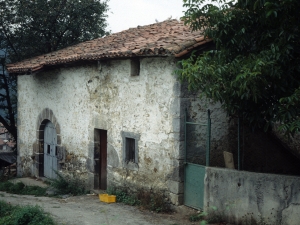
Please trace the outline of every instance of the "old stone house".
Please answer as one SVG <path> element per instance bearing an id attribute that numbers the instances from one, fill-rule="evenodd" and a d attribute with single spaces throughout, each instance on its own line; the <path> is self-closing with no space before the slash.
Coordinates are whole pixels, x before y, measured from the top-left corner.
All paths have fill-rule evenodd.
<path id="1" fill-rule="evenodd" d="M 178 61 L 193 50 L 203 50 L 209 45 L 200 32 L 193 32 L 181 22 L 173 19 L 159 23 L 130 29 L 101 38 L 86 42 L 51 53 L 8 65 L 9 74 L 18 76 L 18 172 L 20 176 L 55 177 L 53 170 L 74 173 L 81 177 L 91 189 L 105 189 L 109 186 L 125 186 L 134 190 L 141 188 L 148 188 L 165 191 L 174 204 L 182 204 L 183 185 L 184 131 L 183 125 L 185 108 L 189 108 L 190 119 L 202 120 L 206 118 L 207 104 L 196 99 L 193 95 L 189 94 L 174 74 Z M 225 115 L 218 105 L 209 105 L 210 109 L 214 111 L 212 115 L 212 143 L 217 149 L 219 141 L 226 139 L 228 124 Z"/>

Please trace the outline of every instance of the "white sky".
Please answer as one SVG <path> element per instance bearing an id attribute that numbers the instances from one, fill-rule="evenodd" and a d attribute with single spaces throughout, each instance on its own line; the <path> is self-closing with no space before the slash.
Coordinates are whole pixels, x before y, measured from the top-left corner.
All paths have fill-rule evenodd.
<path id="1" fill-rule="evenodd" d="M 173 19 L 179 19 L 183 14 L 184 8 L 182 7 L 183 3 L 183 0 L 109 0 L 108 4 L 110 9 L 108 13 L 108 20 L 107 18 L 108 26 L 108 30 L 110 30 L 114 33 L 134 27 L 152 24 L 155 23 L 155 19 L 161 22 L 172 16 Z"/>

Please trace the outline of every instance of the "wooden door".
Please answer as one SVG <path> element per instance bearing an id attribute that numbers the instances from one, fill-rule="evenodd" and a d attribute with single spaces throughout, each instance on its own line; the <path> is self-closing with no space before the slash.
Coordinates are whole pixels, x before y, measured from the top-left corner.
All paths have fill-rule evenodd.
<path id="1" fill-rule="evenodd" d="M 99 135 L 100 133 L 100 163 L 99 170 L 100 168 L 99 175 L 99 188 L 103 190 L 106 190 L 107 186 L 107 131 L 105 130 L 100 130 Z"/>
<path id="2" fill-rule="evenodd" d="M 55 171 L 57 171 L 57 152 L 56 148 L 57 144 L 57 137 L 56 130 L 53 124 L 49 121 L 45 126 L 44 133 L 44 176 L 48 178 L 56 178 L 56 174 Z"/>
<path id="3" fill-rule="evenodd" d="M 94 167 L 94 187 L 95 189 L 99 189 L 106 190 L 107 186 L 107 131 L 105 130 L 95 129 L 94 132 L 94 158 L 95 162 Z"/>

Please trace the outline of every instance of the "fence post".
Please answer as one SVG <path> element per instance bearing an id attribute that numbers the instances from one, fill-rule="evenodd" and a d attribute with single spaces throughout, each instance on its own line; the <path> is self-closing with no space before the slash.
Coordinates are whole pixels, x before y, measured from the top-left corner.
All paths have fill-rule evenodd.
<path id="1" fill-rule="evenodd" d="M 186 164 L 187 160 L 186 162 L 187 158 L 187 149 L 186 151 L 187 143 L 187 123 L 186 125 L 187 119 L 187 109 L 185 109 L 184 122 L 184 164 Z"/>
<path id="2" fill-rule="evenodd" d="M 210 147 L 211 131 L 211 124 L 210 111 L 208 108 L 207 114 L 208 112 L 207 128 L 207 140 L 206 155 L 206 166 L 209 166 L 210 164 Z"/>

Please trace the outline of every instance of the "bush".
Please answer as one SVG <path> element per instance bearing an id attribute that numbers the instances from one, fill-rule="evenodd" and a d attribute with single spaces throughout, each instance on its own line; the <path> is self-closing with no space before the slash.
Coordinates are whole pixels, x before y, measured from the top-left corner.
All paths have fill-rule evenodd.
<path id="1" fill-rule="evenodd" d="M 46 195 L 46 189 L 48 188 L 44 188 L 37 186 L 26 186 L 21 182 L 14 183 L 7 181 L 5 182 L 0 182 L 0 191 L 4 191 L 9 193 L 25 195 L 44 196 Z"/>
<path id="2" fill-rule="evenodd" d="M 189 216 L 189 221 L 194 222 L 198 221 L 203 220 L 204 216 L 200 213 L 195 213 L 197 214 L 193 214 Z"/>
<path id="3" fill-rule="evenodd" d="M 6 182 L 0 182 L 0 191 L 4 191 L 9 192 L 10 191 L 10 187 L 14 185 L 14 184 L 8 181 L 4 181 Z"/>
<path id="4" fill-rule="evenodd" d="M 43 210 L 39 207 L 37 206 L 31 207 L 33 206 L 12 206 L 9 204 L 2 201 L 0 201 L 0 224 L 7 225 L 53 225 L 55 224 L 51 217 L 47 214 L 45 214 Z"/>
<path id="5" fill-rule="evenodd" d="M 54 188 L 56 189 L 56 193 L 59 194 L 66 194 L 79 195 L 86 194 L 87 192 L 86 188 L 85 190 L 85 185 L 84 181 L 83 181 L 76 176 L 74 175 L 64 175 L 57 172 L 56 171 L 57 177 L 56 179 L 50 179 L 50 185 Z"/>
<path id="6" fill-rule="evenodd" d="M 125 189 L 109 188 L 108 188 L 106 193 L 116 195 L 117 201 L 117 202 L 121 202 L 125 204 L 135 206 L 133 205 L 138 205 L 145 209 L 157 212 L 157 213 L 164 212 L 169 212 L 171 211 L 170 206 L 166 201 L 164 195 L 160 193 L 153 193 L 149 191 L 141 190 L 140 189 L 136 195 L 130 194 Z"/>
<path id="7" fill-rule="evenodd" d="M 10 193 L 17 194 L 21 194 L 21 193 L 25 187 L 25 184 L 21 182 L 17 182 L 17 183 L 11 185 L 8 191 Z"/>
<path id="8" fill-rule="evenodd" d="M 37 186 L 25 186 L 25 187 L 21 192 L 20 194 L 27 195 L 42 196 L 48 195 L 46 193 L 47 188 L 45 188 Z"/>
<path id="9" fill-rule="evenodd" d="M 154 211 L 158 213 L 163 212 L 169 212 L 171 211 L 170 206 L 165 199 L 165 196 L 161 193 L 157 192 L 157 193 L 152 192 L 143 190 L 140 190 L 137 195 L 139 200 L 140 200 L 141 204 L 142 207 L 149 210 Z"/>
<path id="10" fill-rule="evenodd" d="M 13 211 L 13 207 L 9 204 L 6 203 L 2 201 L 0 201 L 0 217 L 1 217 L 5 216 L 9 214 Z"/>

